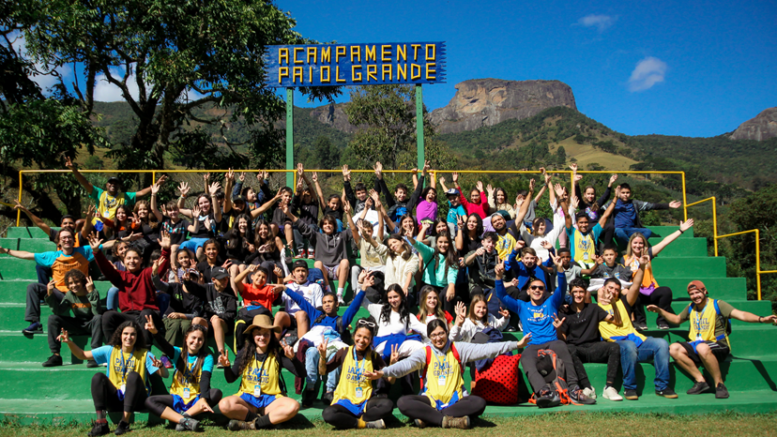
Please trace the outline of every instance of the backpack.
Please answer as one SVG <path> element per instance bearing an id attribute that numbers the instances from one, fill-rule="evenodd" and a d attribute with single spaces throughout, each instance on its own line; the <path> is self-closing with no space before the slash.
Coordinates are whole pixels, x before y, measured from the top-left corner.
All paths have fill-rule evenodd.
<path id="1" fill-rule="evenodd" d="M 537 365 L 537 371 L 541 374 L 552 390 L 557 392 L 562 405 L 573 403 L 568 393 L 568 387 L 565 378 L 566 373 L 564 363 L 557 357 L 556 353 L 549 349 L 542 349 L 537 351 L 538 356 Z M 528 402 L 536 405 L 535 393 L 534 392 Z"/>
<path id="2" fill-rule="evenodd" d="M 501 308 L 502 303 L 496 295 L 496 292 L 494 288 L 484 290 L 485 292 L 484 297 L 487 304 L 488 314 L 492 315 L 498 318 L 502 317 L 499 312 Z"/>
<path id="3" fill-rule="evenodd" d="M 481 397 L 488 402 L 500 405 L 514 405 L 519 403 L 519 387 L 521 379 L 519 366 L 521 355 L 517 354 L 512 356 L 504 355 L 497 356 L 490 365 L 481 371 L 477 369 L 475 373 L 474 387 L 471 394 Z"/>
<path id="4" fill-rule="evenodd" d="M 420 386 L 422 393 L 424 389 L 424 381 L 430 364 L 432 360 L 432 351 L 431 346 L 426 346 L 426 358 L 422 376 L 420 380 Z M 456 348 L 454 343 L 451 343 L 451 350 L 455 359 L 459 365 L 460 371 L 463 377 L 464 374 L 462 368 L 460 356 Z"/>

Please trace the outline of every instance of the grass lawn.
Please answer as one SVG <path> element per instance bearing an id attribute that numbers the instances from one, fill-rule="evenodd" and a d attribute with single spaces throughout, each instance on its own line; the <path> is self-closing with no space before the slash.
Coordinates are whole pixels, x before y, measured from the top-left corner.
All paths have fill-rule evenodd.
<path id="1" fill-rule="evenodd" d="M 476 422 L 476 428 L 469 430 L 444 430 L 437 428 L 418 429 L 396 419 L 388 421 L 389 430 L 356 430 L 338 431 L 321 421 L 310 422 L 300 416 L 293 421 L 275 429 L 261 431 L 273 435 L 308 437 L 312 434 L 342 436 L 372 434 L 389 437 L 440 436 L 457 436 L 486 437 L 527 434 L 534 436 L 601 436 L 605 435 L 630 436 L 682 436 L 687 435 L 714 436 L 776 436 L 777 412 L 753 415 L 733 413 L 726 413 L 692 416 L 625 413 L 562 413 L 506 418 L 484 418 Z M 66 426 L 19 426 L 12 423 L 0 424 L 0 436 L 61 437 L 86 434 L 90 428 L 82 425 Z M 140 423 L 132 426 L 131 437 L 171 436 L 181 435 L 172 429 L 161 426 L 146 427 Z M 204 436 L 231 435 L 225 428 L 211 424 L 205 427 Z"/>

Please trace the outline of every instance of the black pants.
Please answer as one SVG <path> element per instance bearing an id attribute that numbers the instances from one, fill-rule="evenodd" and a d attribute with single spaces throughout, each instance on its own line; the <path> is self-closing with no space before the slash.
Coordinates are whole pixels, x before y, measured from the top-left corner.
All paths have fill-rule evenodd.
<path id="1" fill-rule="evenodd" d="M 538 392 L 547 384 L 544 378 L 537 369 L 538 351 L 544 349 L 549 349 L 556 353 L 557 357 L 564 363 L 566 374 L 565 378 L 569 387 L 578 386 L 578 378 L 573 361 L 566 343 L 560 340 L 556 340 L 551 342 L 540 345 L 530 345 L 526 347 L 521 356 L 520 363 L 525 372 L 534 392 Z"/>
<path id="2" fill-rule="evenodd" d="M 599 237 L 601 244 L 599 252 L 600 256 L 603 253 L 604 249 L 603 249 L 606 245 L 613 244 L 613 240 L 615 232 L 614 222 L 611 220 L 603 227 Z"/>
<path id="3" fill-rule="evenodd" d="M 143 409 L 147 396 L 146 390 L 142 379 L 137 372 L 131 371 L 127 373 L 125 397 L 121 401 L 118 396 L 118 389 L 113 384 L 105 373 L 99 373 L 94 375 L 91 384 L 91 391 L 96 411 L 101 411 L 105 410 L 116 412 L 122 411 L 131 413 Z"/>
<path id="4" fill-rule="evenodd" d="M 407 395 L 398 399 L 397 406 L 402 414 L 412 419 L 419 419 L 429 425 L 442 426 L 444 416 L 460 417 L 469 416 L 472 420 L 484 412 L 486 406 L 486 402 L 483 398 L 473 395 L 467 396 L 450 406 L 440 411 L 431 406 L 430 400 L 427 396 L 419 395 Z"/>
<path id="5" fill-rule="evenodd" d="M 327 423 L 341 429 L 357 428 L 359 416 L 355 416 L 347 409 L 340 405 L 333 404 L 323 410 L 322 415 L 323 420 Z M 360 419 L 366 422 L 376 421 L 390 415 L 394 407 L 393 402 L 387 398 L 373 398 L 368 401 L 364 412 Z"/>
<path id="6" fill-rule="evenodd" d="M 162 414 L 167 407 L 173 409 L 174 400 L 172 395 L 158 395 L 149 397 L 145 401 L 145 407 L 151 412 L 161 417 Z M 201 394 L 201 397 L 207 402 L 209 406 L 213 406 L 219 403 L 223 396 L 221 390 L 217 389 L 211 389 L 206 393 Z"/>
<path id="7" fill-rule="evenodd" d="M 165 336 L 165 326 L 158 311 L 147 309 L 141 311 L 129 311 L 120 313 L 114 310 L 109 310 L 102 315 L 102 328 L 104 337 L 106 341 L 110 341 L 116 329 L 123 323 L 127 321 L 133 321 L 138 324 L 146 342 L 146 346 L 150 348 L 153 343 L 153 336 L 145 329 L 146 319 L 146 315 L 150 315 L 154 322 L 155 327 Z"/>
<path id="8" fill-rule="evenodd" d="M 638 296 L 637 303 L 634 308 L 635 322 L 646 323 L 646 318 L 645 307 L 648 305 L 655 305 L 664 310 L 674 315 L 674 312 L 671 306 L 672 300 L 672 290 L 668 287 L 658 287 L 648 296 L 641 293 Z M 667 322 L 660 314 L 657 318 L 657 322 Z"/>
<path id="9" fill-rule="evenodd" d="M 235 352 L 243 348 L 245 340 L 245 335 L 243 332 L 247 327 L 251 325 L 255 316 L 263 314 L 269 316 L 272 321 L 273 319 L 273 315 L 268 309 L 260 305 L 259 308 L 248 311 L 247 307 L 242 308 L 237 312 L 237 316 L 234 322 L 235 330 L 234 328 Z"/>
<path id="10" fill-rule="evenodd" d="M 581 387 L 591 387 L 587 374 L 582 363 L 607 363 L 607 385 L 612 385 L 616 378 L 621 365 L 620 360 L 620 346 L 615 342 L 598 341 L 577 345 L 567 344 L 568 349 L 573 361 L 575 370 Z"/>
<path id="11" fill-rule="evenodd" d="M 47 295 L 47 284 L 32 283 L 27 286 L 26 306 L 25 313 L 25 321 L 32 323 L 40 322 L 41 308 L 41 302 Z M 64 298 L 64 294 L 59 290 L 55 288 L 52 293 L 53 297 L 59 302 Z"/>
<path id="12" fill-rule="evenodd" d="M 55 315 L 50 315 L 48 319 L 47 335 L 50 349 L 53 354 L 58 354 L 61 349 L 61 344 L 57 339 L 61 329 L 65 329 L 71 337 L 79 335 L 91 336 L 91 349 L 93 350 L 101 346 L 103 341 L 101 319 L 101 315 L 96 315 L 89 319 L 82 319 L 71 317 Z"/>

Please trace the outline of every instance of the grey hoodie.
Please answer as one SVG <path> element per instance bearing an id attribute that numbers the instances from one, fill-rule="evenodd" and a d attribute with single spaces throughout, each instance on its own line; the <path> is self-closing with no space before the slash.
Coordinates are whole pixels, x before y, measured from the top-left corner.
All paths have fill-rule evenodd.
<path id="1" fill-rule="evenodd" d="M 335 266 L 339 264 L 341 260 L 347 258 L 348 254 L 347 249 L 349 243 L 353 238 L 351 231 L 347 229 L 339 233 L 335 232 L 331 236 L 322 232 L 320 233 L 307 226 L 306 224 L 298 220 L 296 224 L 303 236 L 309 240 L 315 246 L 316 260 L 320 261 L 326 266 Z"/>

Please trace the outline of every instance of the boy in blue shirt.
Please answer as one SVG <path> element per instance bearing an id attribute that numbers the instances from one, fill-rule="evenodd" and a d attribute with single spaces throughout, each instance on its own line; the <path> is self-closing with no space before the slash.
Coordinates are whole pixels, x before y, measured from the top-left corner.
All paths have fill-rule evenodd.
<path id="1" fill-rule="evenodd" d="M 586 397 L 579 385 L 573 362 L 566 344 L 557 337 L 557 315 L 563 302 L 566 288 L 566 279 L 561 258 L 551 253 L 550 257 L 558 273 L 558 286 L 552 295 L 545 297 L 545 283 L 538 279 L 531 280 L 528 284 L 529 302 L 525 302 L 507 295 L 502 281 L 505 269 L 503 264 L 498 264 L 495 269 L 495 288 L 497 296 L 505 307 L 518 314 L 523 324 L 524 334 L 532 336 L 529 345 L 523 351 L 520 361 L 535 394 L 537 406 L 552 406 L 557 395 L 537 369 L 538 350 L 551 349 L 564 364 L 566 369 L 565 378 L 569 388 L 569 396 L 574 404 L 594 404 L 595 400 Z"/>

